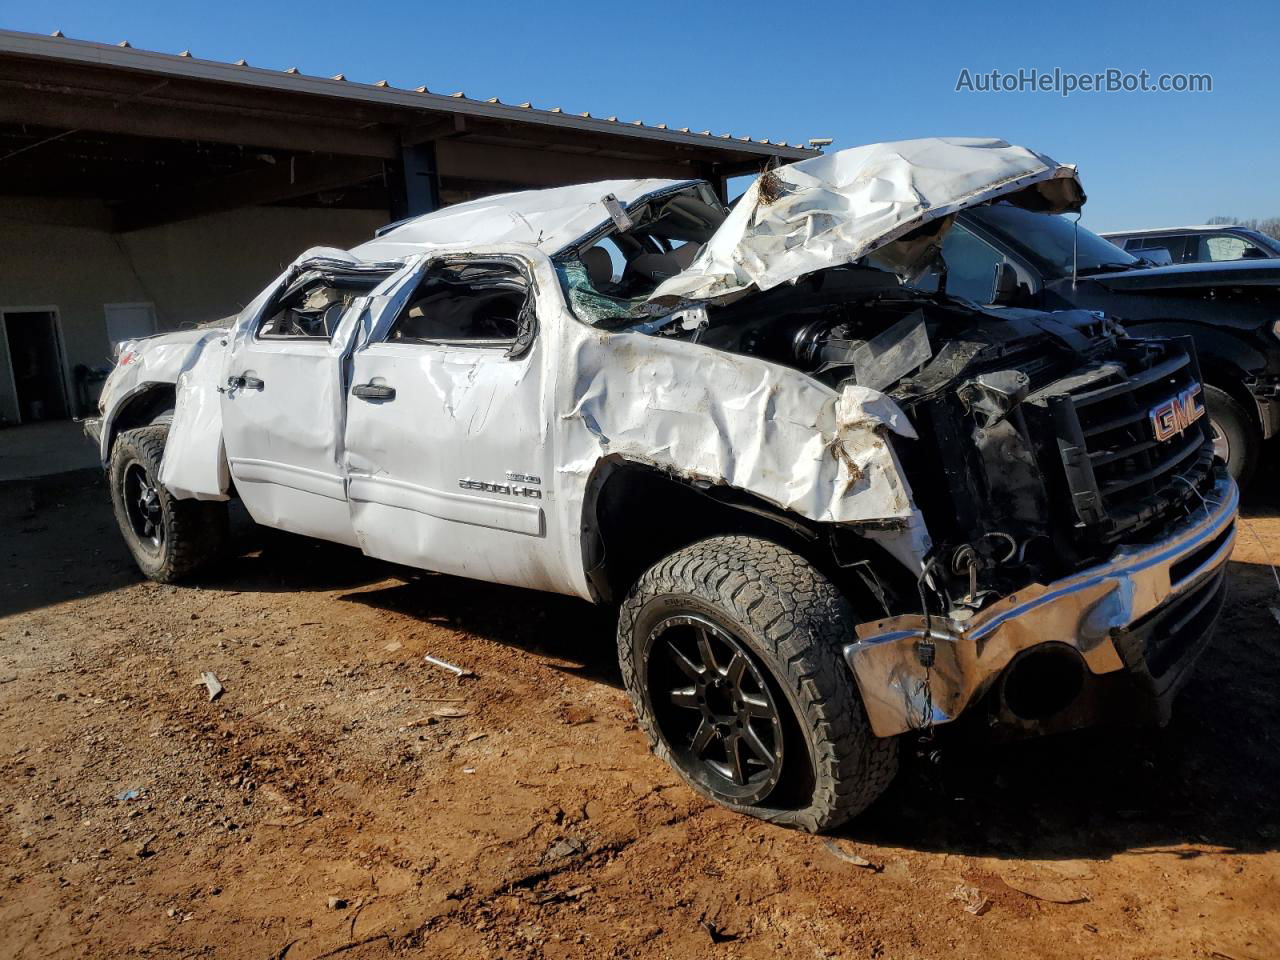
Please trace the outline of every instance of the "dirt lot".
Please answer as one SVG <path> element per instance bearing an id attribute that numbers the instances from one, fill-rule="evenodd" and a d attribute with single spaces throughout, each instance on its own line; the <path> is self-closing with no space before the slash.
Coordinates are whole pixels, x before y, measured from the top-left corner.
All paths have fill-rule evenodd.
<path id="1" fill-rule="evenodd" d="M 646 751 L 617 678 L 609 621 L 578 602 L 429 575 L 411 583 L 349 551 L 241 534 L 239 561 L 189 587 L 142 583 L 117 536 L 96 474 L 0 485 L 0 953 L 7 957 L 481 957 L 940 957 L 1270 958 L 1280 956 L 1280 668 L 1277 664 L 1277 589 L 1264 550 L 1280 561 L 1280 493 L 1256 496 L 1236 549 L 1229 612 L 1167 731 L 1094 733 L 999 748 L 944 739 L 936 762 L 911 757 L 891 794 L 833 841 L 874 868 L 847 863 L 821 839 L 729 815 L 695 797 Z M 459 681 L 423 662 L 425 652 L 468 666 L 478 677 Z M 194 680 L 212 669 L 227 689 L 215 704 Z M 969 913 L 956 888 L 974 887 L 986 910 Z M 1273 467 L 1256 486 L 1276 490 Z"/>

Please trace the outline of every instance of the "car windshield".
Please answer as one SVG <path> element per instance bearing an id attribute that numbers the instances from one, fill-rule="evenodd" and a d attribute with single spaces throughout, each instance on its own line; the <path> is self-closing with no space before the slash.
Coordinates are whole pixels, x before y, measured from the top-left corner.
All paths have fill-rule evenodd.
<path id="1" fill-rule="evenodd" d="M 1078 273 L 1083 274 L 1129 269 L 1140 265 L 1138 259 L 1122 250 L 1118 246 L 1063 216 L 1031 212 L 1004 202 L 975 208 L 966 214 L 1041 268 L 1062 275 L 1071 275 L 1074 260 Z"/>

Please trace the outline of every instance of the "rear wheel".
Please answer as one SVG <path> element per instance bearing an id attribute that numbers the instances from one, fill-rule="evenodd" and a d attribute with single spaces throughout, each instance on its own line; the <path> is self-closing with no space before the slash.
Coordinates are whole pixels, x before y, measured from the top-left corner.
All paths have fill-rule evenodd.
<path id="1" fill-rule="evenodd" d="M 1214 444 L 1215 453 L 1226 462 L 1230 473 L 1242 487 L 1246 486 L 1256 466 L 1261 440 L 1259 432 L 1248 412 L 1233 396 L 1216 387 L 1207 384 L 1204 388 L 1206 402 Z"/>
<path id="2" fill-rule="evenodd" d="M 228 521 L 226 503 L 173 499 L 159 482 L 160 467 L 168 431 L 168 425 L 154 425 L 122 432 L 113 445 L 109 479 L 115 515 L 123 536 L 139 567 L 148 578 L 167 583 L 185 578 L 221 555 L 227 541 Z"/>
<path id="3" fill-rule="evenodd" d="M 872 735 L 854 680 L 840 653 L 857 620 L 848 602 L 822 574 L 801 557 L 769 541 L 739 536 L 709 539 L 671 555 L 650 569 L 631 591 L 620 610 L 618 644 L 624 682 L 654 750 L 695 790 L 735 811 L 813 831 L 831 828 L 862 811 L 885 789 L 897 769 L 897 743 Z"/>

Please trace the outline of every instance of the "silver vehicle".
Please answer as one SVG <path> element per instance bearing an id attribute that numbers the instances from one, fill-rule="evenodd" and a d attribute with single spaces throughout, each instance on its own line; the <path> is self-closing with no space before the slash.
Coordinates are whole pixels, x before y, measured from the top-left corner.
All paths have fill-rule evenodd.
<path id="1" fill-rule="evenodd" d="M 1084 199 L 1074 169 L 998 140 L 922 140 L 850 149 L 765 173 L 730 212 L 702 181 L 617 181 L 484 198 L 395 225 L 353 251 L 309 250 L 227 324 L 124 344 L 93 424 L 123 535 L 147 576 L 177 581 L 218 556 L 226 536 L 226 501 L 237 496 L 256 523 L 354 546 L 371 556 L 440 572 L 561 593 L 617 607 L 621 673 L 652 746 L 695 789 L 737 811 L 818 831 L 863 811 L 893 778 L 899 736 L 980 711 L 1026 732 L 1062 729 L 1117 715 L 1160 721 L 1214 627 L 1234 534 L 1236 487 L 1213 454 L 1194 351 L 1184 340 L 1132 340 L 1099 314 L 988 307 L 905 283 L 932 266 L 956 211 L 999 199 L 1042 210 L 1075 210 Z"/>

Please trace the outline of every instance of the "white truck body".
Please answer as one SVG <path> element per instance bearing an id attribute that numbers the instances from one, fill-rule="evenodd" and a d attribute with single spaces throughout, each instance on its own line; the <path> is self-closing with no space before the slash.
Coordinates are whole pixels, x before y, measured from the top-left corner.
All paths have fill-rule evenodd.
<path id="1" fill-rule="evenodd" d="M 958 717 L 1023 651 L 1056 642 L 1074 649 L 1095 675 L 1135 669 L 1110 638 L 1186 595 L 1212 614 L 1233 537 L 1236 495 L 1229 478 L 1205 459 L 1195 481 L 1176 475 L 1205 505 L 1205 516 L 1075 567 L 1065 579 L 1034 581 L 1030 566 L 1017 597 L 978 587 L 976 577 L 1022 561 L 1043 533 L 1020 538 L 998 530 L 946 548 L 951 568 L 940 572 L 936 545 L 898 454 L 917 430 L 888 387 L 929 356 L 914 356 L 879 388 L 846 379 L 834 387 L 796 367 L 698 341 L 712 307 L 731 305 L 856 261 L 911 278 L 930 266 L 956 211 L 1000 198 L 1046 212 L 1077 210 L 1085 200 L 1073 168 L 995 140 L 920 140 L 843 151 L 765 173 L 682 268 L 655 280 L 624 327 L 601 322 L 565 270 L 564 251 L 583 255 L 625 235 L 650 204 L 684 196 L 696 182 L 618 181 L 485 198 L 395 225 L 352 251 L 308 250 L 226 325 L 127 342 L 103 392 L 98 432 L 104 464 L 123 420 L 141 424 L 133 405 L 159 386 L 171 389 L 173 414 L 158 480 L 173 498 L 217 501 L 236 495 L 258 524 L 358 547 L 370 556 L 434 571 L 597 600 L 615 599 L 592 572 L 606 562 L 593 503 L 604 477 L 621 465 L 638 465 L 699 491 L 730 491 L 773 522 L 853 535 L 892 559 L 912 604 L 929 589 L 949 603 L 946 578 L 974 585 L 945 615 L 897 610 L 860 625 L 845 651 L 877 736 Z M 437 278 L 468 276 L 499 269 L 523 294 L 515 333 L 503 337 L 399 336 L 421 291 Z M 365 279 L 362 291 L 325 316 L 324 336 L 266 335 L 277 300 L 308 276 L 332 274 Z M 1027 395 L 1026 376 L 1011 370 L 1001 383 L 970 379 L 963 412 L 979 419 L 973 443 L 1009 443 L 1010 477 L 1035 468 L 1006 417 Z M 949 310 L 1047 330 L 1087 358 L 1089 315 L 1066 324 L 952 301 Z M 1016 476 L 1003 508 L 1046 521 L 1022 503 Z M 1165 362 L 1191 378 L 1194 358 Z M 1165 490 L 1159 510 L 1185 509 Z M 889 364 L 905 337 L 879 358 Z M 1124 371 L 1112 363 L 1087 376 Z"/>

